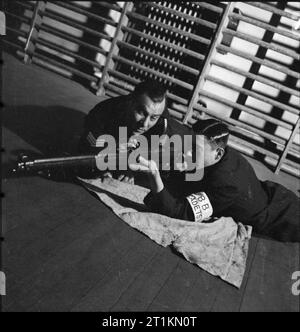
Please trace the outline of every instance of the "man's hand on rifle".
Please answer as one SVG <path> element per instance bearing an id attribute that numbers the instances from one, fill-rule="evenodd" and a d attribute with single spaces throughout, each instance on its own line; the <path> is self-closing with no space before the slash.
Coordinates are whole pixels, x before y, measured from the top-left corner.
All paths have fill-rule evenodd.
<path id="1" fill-rule="evenodd" d="M 122 182 L 124 182 L 130 184 L 134 184 L 134 177 L 132 172 L 130 171 L 124 172 L 126 173 L 119 174 L 119 172 L 111 172 L 107 171 L 101 175 L 101 180 L 103 181 L 109 179 L 113 179 L 113 178 L 118 180 Z"/>
<path id="2" fill-rule="evenodd" d="M 134 177 L 132 172 L 131 171 L 127 171 L 124 173 L 119 175 L 117 179 L 122 182 L 128 183 L 130 184 L 134 184 Z"/>

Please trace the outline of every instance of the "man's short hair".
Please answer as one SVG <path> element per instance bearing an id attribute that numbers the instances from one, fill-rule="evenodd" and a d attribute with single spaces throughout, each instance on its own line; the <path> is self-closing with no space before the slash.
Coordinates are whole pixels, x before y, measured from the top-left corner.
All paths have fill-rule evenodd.
<path id="1" fill-rule="evenodd" d="M 152 79 L 148 79 L 136 85 L 134 92 L 131 94 L 134 96 L 138 96 L 145 95 L 149 96 L 150 99 L 155 102 L 161 102 L 165 99 L 167 91 L 166 87 L 164 85 L 157 81 Z"/>
<path id="2" fill-rule="evenodd" d="M 218 120 L 214 119 L 207 119 L 205 120 L 199 120 L 192 126 L 194 133 L 199 135 L 203 135 L 207 138 L 210 143 L 217 147 L 225 148 L 227 146 L 229 135 L 229 131 L 228 126 L 224 123 Z"/>

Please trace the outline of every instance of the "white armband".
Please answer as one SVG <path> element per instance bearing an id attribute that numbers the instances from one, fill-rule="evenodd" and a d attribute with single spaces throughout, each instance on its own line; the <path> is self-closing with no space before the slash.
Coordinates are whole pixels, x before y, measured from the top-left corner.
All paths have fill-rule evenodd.
<path id="1" fill-rule="evenodd" d="M 208 197 L 204 192 L 199 192 L 201 193 L 193 194 L 187 197 L 187 199 L 192 209 L 194 216 L 194 221 L 199 222 L 200 222 L 207 219 L 212 216 L 213 212 L 213 209 Z"/>

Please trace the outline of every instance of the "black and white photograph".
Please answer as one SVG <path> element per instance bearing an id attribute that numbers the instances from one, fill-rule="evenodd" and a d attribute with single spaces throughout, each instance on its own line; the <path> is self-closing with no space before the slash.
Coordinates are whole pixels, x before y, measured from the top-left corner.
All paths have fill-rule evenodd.
<path id="1" fill-rule="evenodd" d="M 97 328 L 159 328 L 163 327 L 200 328 L 202 324 L 200 313 L 209 312 L 300 312 L 300 2 L 146 1 L 123 2 L 111 1 L 43 1 L 1 0 L 0 21 L 1 55 L 1 236 L 0 281 L 1 312 L 98 312 Z"/>

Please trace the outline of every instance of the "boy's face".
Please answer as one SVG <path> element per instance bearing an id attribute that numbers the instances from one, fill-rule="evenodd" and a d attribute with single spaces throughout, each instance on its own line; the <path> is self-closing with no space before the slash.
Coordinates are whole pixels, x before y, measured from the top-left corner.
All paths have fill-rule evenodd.
<path id="1" fill-rule="evenodd" d="M 196 135 L 196 168 L 199 169 L 207 167 L 213 165 L 219 161 L 223 155 L 224 151 L 222 148 L 217 148 L 203 135 Z"/>
<path id="2" fill-rule="evenodd" d="M 130 119 L 130 123 L 132 130 L 132 135 L 139 135 L 143 134 L 154 126 L 157 122 L 165 109 L 166 102 L 165 98 L 162 102 L 154 102 L 146 95 L 138 96 L 138 100 L 135 101 L 135 106 L 131 115 Z"/>

